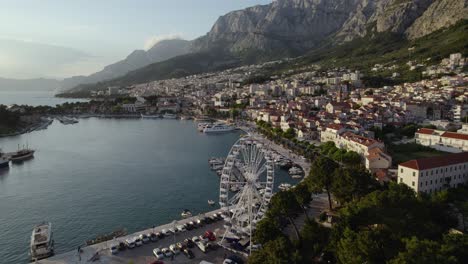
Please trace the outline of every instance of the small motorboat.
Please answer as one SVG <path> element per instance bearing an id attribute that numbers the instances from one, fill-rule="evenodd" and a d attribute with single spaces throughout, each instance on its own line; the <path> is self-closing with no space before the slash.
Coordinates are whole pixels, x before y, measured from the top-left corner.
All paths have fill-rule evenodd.
<path id="1" fill-rule="evenodd" d="M 212 206 L 216 204 L 215 203 L 213 200 L 208 200 L 208 204 Z"/>
<path id="2" fill-rule="evenodd" d="M 278 189 L 282 190 L 280 191 L 285 191 L 290 189 L 292 186 L 291 184 L 287 183 L 281 183 L 278 187 Z"/>
<path id="3" fill-rule="evenodd" d="M 187 218 L 192 216 L 192 212 L 191 214 L 190 210 L 186 209 L 181 213 L 181 215 L 183 218 Z"/>

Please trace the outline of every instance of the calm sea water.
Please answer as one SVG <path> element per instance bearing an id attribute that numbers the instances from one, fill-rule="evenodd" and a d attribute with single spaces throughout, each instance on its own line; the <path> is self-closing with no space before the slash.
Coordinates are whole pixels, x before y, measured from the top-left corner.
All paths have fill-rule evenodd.
<path id="1" fill-rule="evenodd" d="M 27 251 L 31 232 L 33 225 L 44 220 L 52 222 L 57 253 L 73 250 L 87 239 L 123 227 L 132 232 L 153 226 L 168 223 L 175 219 L 179 219 L 181 211 L 186 208 L 196 214 L 214 209 L 207 204 L 208 199 L 218 200 L 219 177 L 209 169 L 207 161 L 211 156 L 225 156 L 240 134 L 236 132 L 218 135 L 207 135 L 197 132 L 195 123 L 191 121 L 165 120 L 133 120 L 99 119 L 81 119 L 78 124 L 65 126 L 55 121 L 48 129 L 10 138 L 0 138 L 0 146 L 5 151 L 14 151 L 18 144 L 28 144 L 36 150 L 35 158 L 20 165 L 11 165 L 10 169 L 0 171 L 0 263 L 26 263 L 28 259 Z M 288 182 L 292 181 L 285 171 L 277 171 L 275 183 Z"/>
<path id="2" fill-rule="evenodd" d="M 53 106 L 67 102 L 78 102 L 85 101 L 87 100 L 75 99 L 70 99 L 58 98 L 54 97 L 53 91 L 10 91 L 0 90 L 0 104 L 9 105 L 13 104 L 24 105 L 28 105 L 35 106 L 44 105 Z"/>

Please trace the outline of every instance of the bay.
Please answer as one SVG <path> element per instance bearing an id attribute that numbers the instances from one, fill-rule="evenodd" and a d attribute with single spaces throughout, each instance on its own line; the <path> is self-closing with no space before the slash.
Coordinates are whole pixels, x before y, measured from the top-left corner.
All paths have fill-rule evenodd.
<path id="1" fill-rule="evenodd" d="M 179 219 L 182 209 L 190 209 L 194 215 L 215 209 L 207 204 L 207 199 L 218 200 L 219 190 L 219 177 L 208 168 L 208 158 L 215 156 L 226 156 L 232 145 L 240 136 L 239 132 L 214 135 L 199 133 L 194 122 L 174 120 L 110 119 L 88 118 L 74 125 L 63 125 L 56 121 L 47 129 L 9 138 L 0 138 L 0 147 L 5 151 L 15 151 L 18 145 L 27 144 L 37 150 L 35 158 L 20 164 L 11 164 L 10 169 L 0 171 L 0 234 L 2 241 L 0 248 L 0 263 L 26 263 L 31 230 L 34 225 L 45 220 L 52 222 L 57 253 L 73 250 L 86 240 L 121 227 L 133 232 Z M 285 171 L 277 170 L 275 183 L 293 182 Z"/>

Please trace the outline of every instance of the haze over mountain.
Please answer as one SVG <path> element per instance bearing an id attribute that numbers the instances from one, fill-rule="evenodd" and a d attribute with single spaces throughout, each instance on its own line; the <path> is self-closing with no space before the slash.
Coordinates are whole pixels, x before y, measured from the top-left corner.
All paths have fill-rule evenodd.
<path id="1" fill-rule="evenodd" d="M 27 79 L 23 80 L 19 79 L 9 79 L 0 77 L 0 91 L 54 91 L 60 89 L 60 81 L 53 79 L 37 78 L 39 79 Z"/>
<path id="2" fill-rule="evenodd" d="M 156 62 L 164 61 L 173 57 L 185 54 L 189 52 L 189 41 L 178 39 L 165 39 L 156 43 L 148 50 L 136 50 L 134 51 L 124 59 L 113 64 L 107 66 L 102 70 L 88 76 L 76 76 L 69 78 L 67 78 L 62 81 L 61 88 L 66 90 L 80 84 L 86 84 L 99 82 L 119 77 L 124 75 L 131 71 L 135 70 Z"/>

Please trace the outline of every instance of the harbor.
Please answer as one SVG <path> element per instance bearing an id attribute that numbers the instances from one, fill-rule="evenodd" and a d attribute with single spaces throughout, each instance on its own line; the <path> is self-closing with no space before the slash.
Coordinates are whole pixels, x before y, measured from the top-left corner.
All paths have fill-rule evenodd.
<path id="1" fill-rule="evenodd" d="M 100 234 L 104 234 L 123 227 L 132 233 L 154 226 L 159 226 L 180 218 L 180 213 L 187 207 L 195 216 L 203 212 L 209 212 L 217 208 L 219 199 L 219 178 L 215 172 L 210 170 L 208 160 L 212 157 L 225 157 L 233 143 L 239 139 L 239 131 L 211 135 L 197 132 L 196 123 L 189 121 L 165 120 L 81 118 L 77 124 L 63 125 L 59 122 L 53 122 L 47 130 L 36 131 L 16 137 L 0 139 L 0 144 L 4 150 L 12 151 L 27 141 L 36 152 L 33 159 L 23 163 L 11 164 L 9 169 L 0 169 L 0 206 L 5 217 L 5 227 L 4 238 L 11 242 L 5 247 L 0 248 L 1 263 L 25 263 L 29 260 L 28 251 L 32 227 L 41 222 L 48 221 L 53 225 L 56 255 L 69 252 Z M 287 170 L 277 170 L 276 183 L 297 182 L 289 176 Z M 18 213 L 16 206 L 21 206 L 25 209 Z M 216 203 L 210 206 L 209 200 Z"/>

